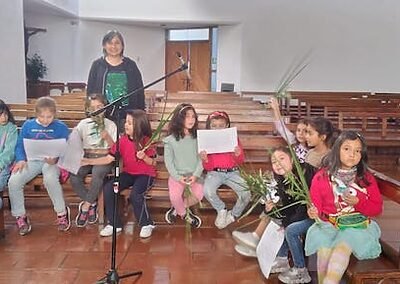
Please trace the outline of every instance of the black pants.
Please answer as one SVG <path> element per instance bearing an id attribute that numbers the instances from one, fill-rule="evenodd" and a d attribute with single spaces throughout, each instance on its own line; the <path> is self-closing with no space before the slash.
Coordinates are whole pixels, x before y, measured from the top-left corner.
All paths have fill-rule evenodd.
<path id="1" fill-rule="evenodd" d="M 147 175 L 133 175 L 122 172 L 119 178 L 119 184 L 120 192 L 127 189 L 131 190 L 130 196 L 129 198 L 133 208 L 136 219 L 140 226 L 144 226 L 148 225 L 153 224 L 150 214 L 148 210 L 144 196 L 147 190 L 152 186 L 154 179 L 155 178 Z M 104 190 L 105 213 L 108 220 L 110 224 L 114 226 L 113 221 L 114 203 L 113 194 L 114 196 L 113 185 L 113 179 L 105 185 Z M 117 222 L 116 227 L 121 228 L 122 226 L 122 221 L 117 210 Z"/>

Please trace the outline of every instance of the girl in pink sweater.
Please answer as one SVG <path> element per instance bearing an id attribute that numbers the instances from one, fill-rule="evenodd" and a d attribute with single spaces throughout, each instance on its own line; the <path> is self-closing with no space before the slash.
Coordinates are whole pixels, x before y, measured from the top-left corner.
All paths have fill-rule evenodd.
<path id="1" fill-rule="evenodd" d="M 376 180 L 367 168 L 367 148 L 363 137 L 355 131 L 344 131 L 337 139 L 330 152 L 323 161 L 323 168 L 314 176 L 310 190 L 312 202 L 315 205 L 308 210 L 309 217 L 321 220 L 310 227 L 307 233 L 305 245 L 306 256 L 317 252 L 318 264 L 317 263 L 319 283 L 339 283 L 348 265 L 351 254 L 360 259 L 370 259 L 378 257 L 381 252 L 381 248 L 379 243 L 380 231 L 379 226 L 369 218 L 382 213 L 382 200 Z"/>

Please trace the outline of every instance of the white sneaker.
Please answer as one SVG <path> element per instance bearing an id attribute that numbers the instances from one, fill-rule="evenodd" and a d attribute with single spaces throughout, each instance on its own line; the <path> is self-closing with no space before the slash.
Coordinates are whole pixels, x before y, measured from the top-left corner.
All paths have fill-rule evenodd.
<path id="1" fill-rule="evenodd" d="M 235 222 L 235 218 L 232 213 L 232 211 L 228 211 L 226 215 L 225 221 L 225 225 L 224 228 L 231 224 L 231 223 Z"/>
<path id="2" fill-rule="evenodd" d="M 144 226 L 141 228 L 140 235 L 141 238 L 147 238 L 151 236 L 152 234 L 152 232 L 155 227 L 156 226 L 149 224 L 151 225 Z"/>
<path id="3" fill-rule="evenodd" d="M 277 256 L 274 261 L 272 265 L 270 273 L 278 273 L 286 271 L 290 269 L 290 266 L 287 257 L 279 257 Z"/>
<path id="4" fill-rule="evenodd" d="M 255 250 L 246 246 L 240 244 L 236 244 L 234 248 L 236 252 L 237 252 L 241 255 L 249 257 L 257 257 L 256 252 Z"/>
<path id="5" fill-rule="evenodd" d="M 215 221 L 215 225 L 218 229 L 222 229 L 226 227 L 225 223 L 227 212 L 227 210 L 225 209 L 221 209 L 223 210 L 218 211 L 217 216 Z"/>
<path id="6" fill-rule="evenodd" d="M 278 275 L 278 279 L 282 282 L 288 284 L 306 283 L 310 283 L 312 279 L 311 278 L 308 272 L 307 268 L 299 268 L 293 267 L 288 270 Z"/>
<path id="7" fill-rule="evenodd" d="M 109 224 L 105 226 L 100 232 L 100 236 L 105 237 L 112 236 L 113 228 L 113 226 L 109 225 Z M 116 228 L 116 232 L 119 233 L 122 231 L 122 228 Z"/>
<path id="8" fill-rule="evenodd" d="M 259 238 L 255 233 L 251 232 L 247 232 L 233 231 L 232 234 L 233 237 L 238 244 L 242 244 L 249 247 L 254 249 L 255 250 L 258 244 L 259 240 Z"/>

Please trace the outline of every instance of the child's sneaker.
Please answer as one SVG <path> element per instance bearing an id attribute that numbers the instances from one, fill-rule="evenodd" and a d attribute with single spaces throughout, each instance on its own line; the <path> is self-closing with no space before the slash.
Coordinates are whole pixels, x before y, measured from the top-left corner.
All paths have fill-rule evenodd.
<path id="1" fill-rule="evenodd" d="M 152 234 L 152 232 L 155 227 L 154 225 L 150 224 L 146 226 L 144 226 L 142 227 L 140 233 L 140 237 L 143 238 L 147 238 L 151 236 Z"/>
<path id="2" fill-rule="evenodd" d="M 78 213 L 76 217 L 75 222 L 77 226 L 78 227 L 82 227 L 86 226 L 86 225 L 88 221 L 88 211 L 82 211 L 82 207 L 84 203 L 84 201 L 83 201 L 79 204 L 78 209 Z"/>
<path id="3" fill-rule="evenodd" d="M 217 212 L 217 216 L 214 223 L 215 225 L 218 229 L 222 229 L 226 227 L 225 223 L 226 221 L 227 210 L 226 209 L 222 209 Z"/>
<path id="4" fill-rule="evenodd" d="M 276 257 L 272 265 L 270 273 L 278 273 L 286 271 L 290 269 L 290 266 L 287 257 Z"/>
<path id="5" fill-rule="evenodd" d="M 256 252 L 255 250 L 249 247 L 240 244 L 236 244 L 234 248 L 236 252 L 237 252 L 242 255 L 248 257 L 257 257 Z"/>
<path id="6" fill-rule="evenodd" d="M 57 215 L 58 230 L 61 231 L 67 231 L 70 229 L 71 225 L 70 213 L 70 209 L 67 205 L 66 209 L 66 213 L 64 215 L 58 216 Z"/>
<path id="7" fill-rule="evenodd" d="M 23 236 L 31 232 L 31 225 L 29 220 L 27 216 L 21 216 L 16 218 L 17 220 L 16 222 L 19 232 L 20 235 Z"/>
<path id="8" fill-rule="evenodd" d="M 225 220 L 224 228 L 226 227 L 235 221 L 235 217 L 233 215 L 231 210 L 227 212 Z"/>
<path id="9" fill-rule="evenodd" d="M 282 282 L 287 284 L 298 283 L 310 283 L 312 279 L 311 278 L 308 272 L 307 268 L 299 268 L 293 267 L 288 270 L 278 275 L 278 279 Z"/>
<path id="10" fill-rule="evenodd" d="M 176 212 L 175 208 L 171 207 L 165 214 L 165 219 L 168 224 L 175 224 L 176 220 L 177 213 Z"/>
<path id="11" fill-rule="evenodd" d="M 109 224 L 105 226 L 100 232 L 100 236 L 105 237 L 112 236 L 113 228 L 113 226 Z M 122 228 L 116 228 L 116 232 L 119 233 L 122 231 Z"/>
<path id="12" fill-rule="evenodd" d="M 187 222 L 189 222 L 192 227 L 195 228 L 199 228 L 201 226 L 202 222 L 201 218 L 189 210 L 189 212 L 184 216 L 184 220 Z"/>
<path id="13" fill-rule="evenodd" d="M 251 248 L 256 249 L 257 246 L 259 241 L 259 237 L 253 232 L 247 232 L 233 231 L 232 234 L 233 237 L 237 243 L 242 244 Z"/>
<path id="14" fill-rule="evenodd" d="M 96 223 L 98 219 L 97 204 L 97 203 L 95 204 L 91 204 L 89 208 L 88 215 L 88 223 L 90 224 L 94 224 Z"/>

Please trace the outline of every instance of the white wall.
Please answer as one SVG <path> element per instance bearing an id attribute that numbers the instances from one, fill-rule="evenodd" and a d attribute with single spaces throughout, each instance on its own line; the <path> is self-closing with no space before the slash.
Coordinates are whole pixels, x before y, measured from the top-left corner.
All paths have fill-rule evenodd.
<path id="1" fill-rule="evenodd" d="M 2 51 L 0 54 L 0 98 L 7 103 L 24 103 L 26 99 L 25 70 L 24 53 L 23 16 L 23 9 L 22 0 L 14 0 L 12 1 L 3 1 L 0 12 L 0 32 L 3 42 L 2 47 Z"/>
<path id="2" fill-rule="evenodd" d="M 397 70 L 400 63 L 400 49 L 399 0 L 272 0 L 234 1 L 230 0 L 210 1 L 182 0 L 160 1 L 155 0 L 139 1 L 120 0 L 118 5 L 111 4 L 106 0 L 88 0 L 80 2 L 80 12 L 83 17 L 111 18 L 116 17 L 141 21 L 175 22 L 202 23 L 206 22 L 220 24 L 230 22 L 241 23 L 242 27 L 241 36 L 233 35 L 235 27 L 225 27 L 220 30 L 218 69 L 218 83 L 235 80 L 235 85 L 244 90 L 274 90 L 286 70 L 295 60 L 303 55 L 309 50 L 313 50 L 310 65 L 293 84 L 294 89 L 323 90 L 351 90 L 400 91 L 400 81 L 397 77 Z M 241 45 L 241 53 L 239 58 L 237 53 Z"/>
<path id="3" fill-rule="evenodd" d="M 61 31 L 65 30 L 66 37 L 75 39 L 72 51 L 66 50 L 61 65 L 69 69 L 56 71 L 51 65 L 51 80 L 81 80 L 85 78 L 91 60 L 100 54 L 100 41 L 102 36 L 112 25 L 103 22 L 118 19 L 126 22 L 157 25 L 161 23 L 172 24 L 184 24 L 188 26 L 204 23 L 220 25 L 217 78 L 219 87 L 221 82 L 234 82 L 237 90 L 271 91 L 275 89 L 282 76 L 292 63 L 312 48 L 311 64 L 292 85 L 292 89 L 303 90 L 333 90 L 400 91 L 400 81 L 397 74 L 400 63 L 400 23 L 399 19 L 400 0 L 256 0 L 248 1 L 218 0 L 172 0 L 168 1 L 152 0 L 142 1 L 120 0 L 115 1 L 101 0 L 87 0 L 79 2 L 79 14 L 84 20 L 76 27 L 54 23 L 60 33 L 56 37 L 60 42 L 64 42 Z M 146 83 L 164 72 L 164 35 L 162 29 L 117 25 L 127 39 L 127 55 L 139 60 L 138 64 L 143 72 Z M 52 50 L 56 50 L 64 47 L 49 46 L 44 53 L 51 54 Z M 87 22 L 88 19 L 102 20 L 103 23 Z M 78 29 L 76 39 L 73 35 L 72 29 Z M 54 64 L 54 58 L 49 54 L 49 60 Z"/>
<path id="4" fill-rule="evenodd" d="M 71 14 L 78 15 L 79 13 L 79 0 L 34 0 L 37 1 L 41 1 L 48 5 L 50 5 L 62 10 Z"/>
<path id="5" fill-rule="evenodd" d="M 241 84 L 243 90 L 274 90 L 289 65 L 312 48 L 310 65 L 294 82 L 292 88 L 299 90 L 331 90 L 400 91 L 400 81 L 398 77 L 398 70 L 400 63 L 400 47 L 399 2 L 393 1 L 377 1 L 373 0 L 359 1 L 350 1 L 309 0 L 305 1 L 269 1 L 261 15 L 246 19 L 243 26 Z"/>
<path id="6" fill-rule="evenodd" d="M 40 54 L 48 65 L 49 71 L 46 79 L 52 81 L 62 81 L 60 82 L 73 81 L 86 82 L 92 61 L 101 56 L 102 56 L 102 38 L 106 32 L 112 29 L 117 29 L 123 34 L 125 41 L 125 55 L 135 60 L 142 73 L 144 84 L 164 75 L 164 55 L 165 51 L 164 30 L 159 28 L 119 25 L 92 21 L 69 19 L 55 16 L 30 13 L 25 14 L 25 22 L 30 26 L 39 26 L 47 29 L 47 32 L 36 35 L 31 38 L 30 45 L 29 55 L 36 53 Z M 152 88 L 154 89 L 164 89 L 164 83 L 159 83 Z"/>
<path id="7" fill-rule="evenodd" d="M 218 32 L 218 41 L 217 64 L 217 91 L 220 91 L 221 87 L 221 83 L 234 83 L 235 91 L 241 91 L 241 78 L 242 46 L 242 25 L 234 25 L 232 26 L 223 26 L 219 27 Z"/>

